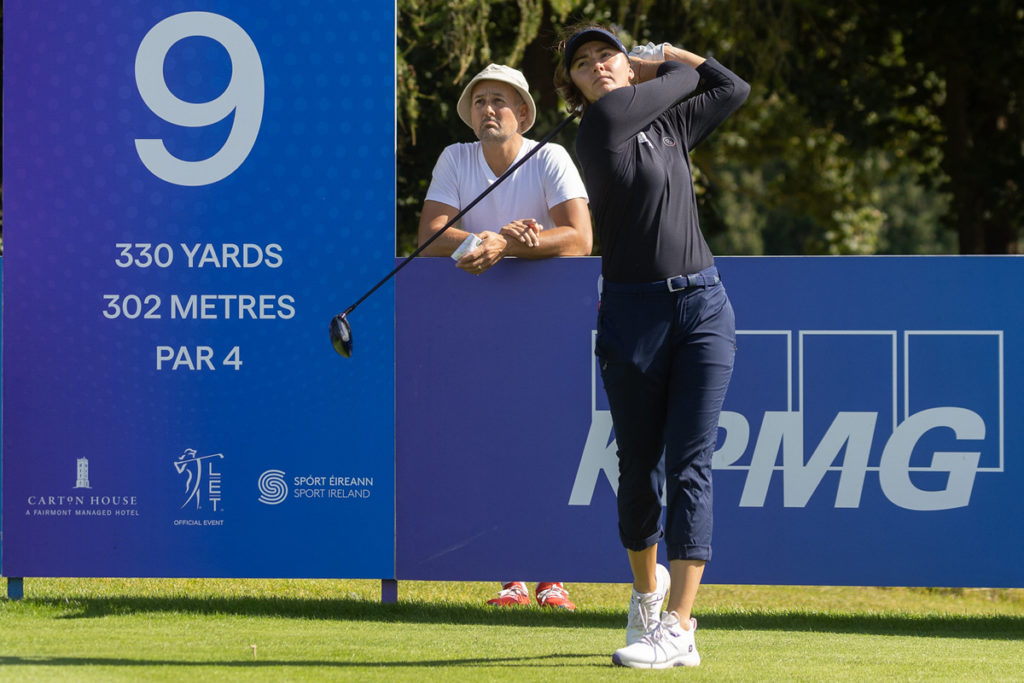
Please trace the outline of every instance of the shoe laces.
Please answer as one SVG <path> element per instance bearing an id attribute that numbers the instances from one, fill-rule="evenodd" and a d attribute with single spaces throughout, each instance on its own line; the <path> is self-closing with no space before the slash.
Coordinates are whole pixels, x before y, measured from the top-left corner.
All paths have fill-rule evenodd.
<path id="1" fill-rule="evenodd" d="M 635 603 L 636 609 L 641 621 L 643 631 L 648 631 L 653 620 L 651 617 L 659 617 L 657 611 L 651 609 L 656 603 L 660 602 L 659 598 L 664 598 L 655 592 L 644 594 L 634 592 L 631 601 Z M 633 611 L 633 605 L 631 605 L 631 611 Z"/>
<path id="2" fill-rule="evenodd" d="M 658 623 L 642 637 L 640 642 L 650 646 L 654 646 L 661 641 L 664 635 L 664 629 L 660 623 Z"/>
<path id="3" fill-rule="evenodd" d="M 516 582 L 510 584 L 499 591 L 498 598 L 511 597 L 515 597 L 523 595 L 528 597 L 528 593 L 520 582 Z"/>
<path id="4" fill-rule="evenodd" d="M 653 645 L 661 641 L 666 635 L 675 635 L 670 628 L 665 625 L 663 621 L 659 621 L 654 627 L 643 636 L 642 640 L 648 644 Z"/>
<path id="5" fill-rule="evenodd" d="M 681 635 L 680 631 L 683 631 L 681 623 L 677 621 L 674 625 L 667 625 L 663 617 L 650 631 L 645 634 L 642 640 L 651 645 L 658 643 L 667 636 L 671 636 L 675 637 Z M 696 620 L 691 618 L 691 630 L 696 629 Z"/>
<path id="6" fill-rule="evenodd" d="M 560 584 L 556 583 L 547 588 L 537 593 L 537 597 L 540 602 L 544 602 L 551 598 L 568 598 L 568 592 Z"/>

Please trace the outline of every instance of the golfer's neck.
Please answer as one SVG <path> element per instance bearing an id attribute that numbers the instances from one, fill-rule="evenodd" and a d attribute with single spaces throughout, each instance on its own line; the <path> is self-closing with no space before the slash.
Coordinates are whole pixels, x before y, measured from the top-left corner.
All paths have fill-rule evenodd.
<path id="1" fill-rule="evenodd" d="M 498 176 L 505 172 L 513 163 L 518 155 L 523 143 L 523 137 L 518 133 L 501 142 L 493 141 L 483 141 L 482 148 L 485 160 L 492 171 Z"/>

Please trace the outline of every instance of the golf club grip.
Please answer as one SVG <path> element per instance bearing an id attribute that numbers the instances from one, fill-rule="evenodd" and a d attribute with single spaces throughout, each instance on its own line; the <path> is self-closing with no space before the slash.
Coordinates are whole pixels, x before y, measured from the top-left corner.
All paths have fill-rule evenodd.
<path id="1" fill-rule="evenodd" d="M 510 167 L 493 183 L 471 201 L 441 228 L 408 256 L 372 288 L 344 311 L 342 315 L 347 315 L 431 244 L 479 202 L 543 147 L 573 119 L 580 113 L 578 109 L 563 120 L 519 160 Z"/>

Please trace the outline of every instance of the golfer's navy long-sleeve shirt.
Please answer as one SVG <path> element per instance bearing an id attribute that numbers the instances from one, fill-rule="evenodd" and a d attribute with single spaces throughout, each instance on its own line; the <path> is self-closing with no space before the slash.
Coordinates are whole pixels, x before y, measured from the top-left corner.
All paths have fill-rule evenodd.
<path id="1" fill-rule="evenodd" d="M 602 254 L 602 276 L 612 282 L 649 282 L 700 271 L 713 264 L 713 257 L 700 229 L 688 153 L 746 100 L 750 85 L 711 58 L 695 69 L 673 61 L 660 65 L 656 79 L 612 91 L 588 107 L 579 126 L 576 148 L 590 200 Z M 701 93 L 686 100 L 702 81 L 704 87 Z"/>

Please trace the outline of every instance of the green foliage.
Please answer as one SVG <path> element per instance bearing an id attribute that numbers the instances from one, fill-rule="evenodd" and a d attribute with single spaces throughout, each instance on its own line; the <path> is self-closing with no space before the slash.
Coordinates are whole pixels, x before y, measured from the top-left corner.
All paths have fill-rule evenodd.
<path id="1" fill-rule="evenodd" d="M 560 119 L 560 106 L 552 85 L 555 35 L 559 26 L 583 19 L 615 24 L 626 42 L 667 41 L 716 58 L 753 84 L 747 104 L 693 153 L 702 223 L 716 254 L 883 253 L 1016 253 L 1024 218 L 1024 148 L 1024 9 L 1010 0 L 968 4 L 931 4 L 909 0 L 819 3 L 806 0 L 534 0 L 400 0 L 399 5 L 399 78 L 398 232 L 400 253 L 415 245 L 416 222 L 434 162 L 444 145 L 474 138 L 454 114 L 454 104 L 467 77 L 493 60 L 523 69 L 539 107 L 537 138 Z M 558 141 L 573 152 L 573 126 Z"/>
<path id="2" fill-rule="evenodd" d="M 816 80 L 790 81 L 791 90 L 807 104 L 814 120 L 829 122 L 861 148 L 883 149 L 915 171 L 925 187 L 939 189 L 950 197 L 941 222 L 956 231 L 961 253 L 1017 253 L 1024 214 L 1024 200 L 1019 187 L 1024 157 L 1020 142 L 1024 133 L 1024 87 L 1020 73 L 1024 62 L 1024 11 L 1019 2 L 1000 0 L 983 3 L 929 3 L 874 0 L 855 4 L 816 5 L 808 7 L 796 47 L 802 58 L 799 66 L 804 72 L 842 77 Z"/>

